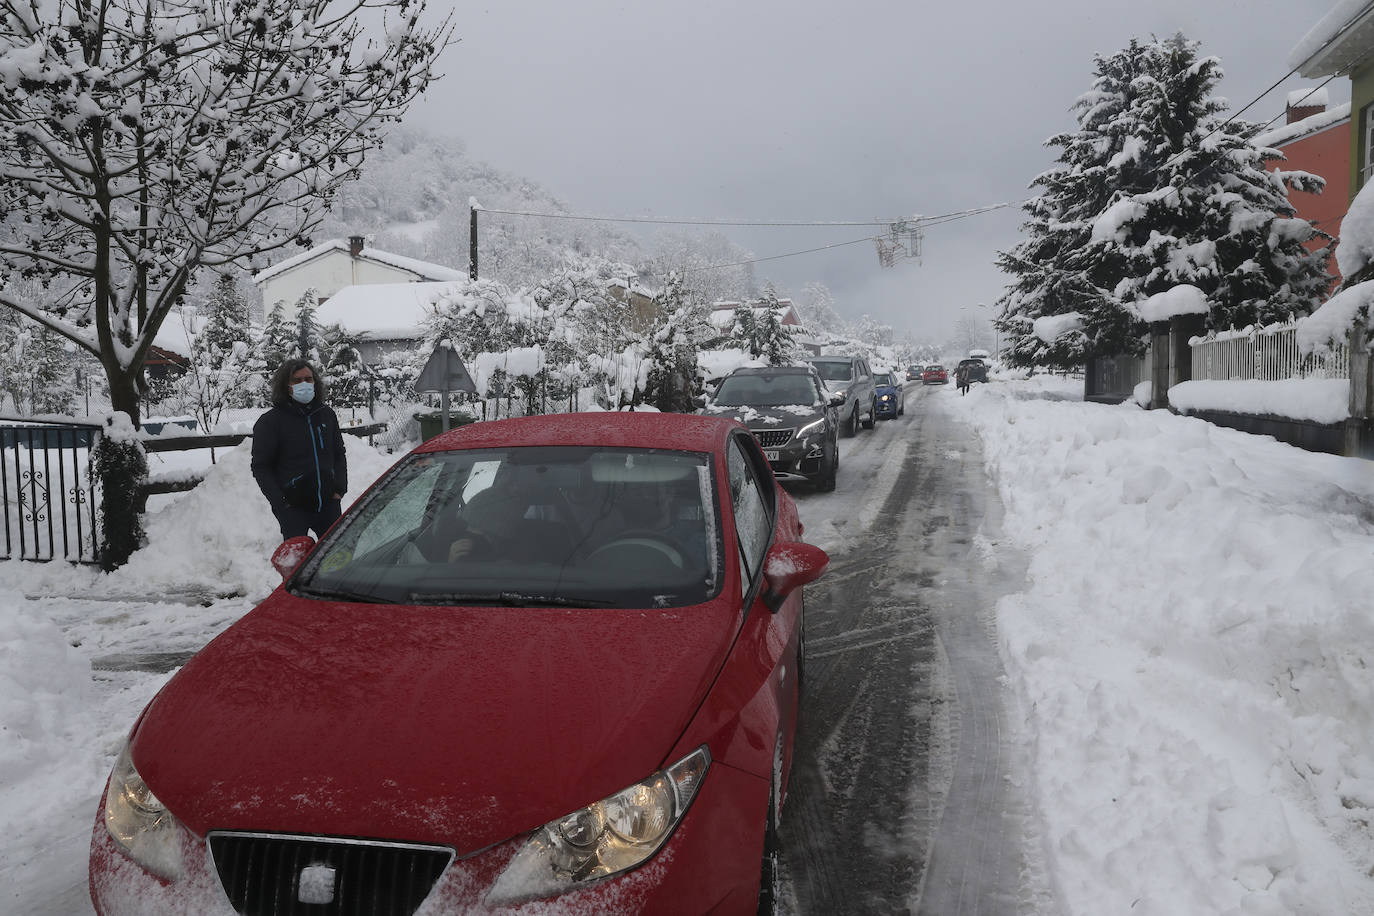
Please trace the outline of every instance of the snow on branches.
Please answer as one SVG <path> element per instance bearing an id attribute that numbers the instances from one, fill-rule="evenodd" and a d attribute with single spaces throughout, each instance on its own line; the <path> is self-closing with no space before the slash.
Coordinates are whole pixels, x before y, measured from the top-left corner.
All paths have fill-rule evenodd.
<path id="1" fill-rule="evenodd" d="M 201 268 L 243 263 L 294 242 L 306 242 L 342 183 L 355 177 L 382 124 L 397 119 L 434 78 L 433 63 L 452 37 L 449 20 L 422 27 L 425 0 L 23 0 L 4 4 L 0 21 L 0 304 L 33 318 L 101 358 L 116 407 L 136 418 L 143 363 L 158 328 Z M 22 298 L 11 290 L 17 277 L 39 281 L 46 295 Z M 371 34 L 360 24 L 362 12 L 381 13 L 382 34 Z"/>

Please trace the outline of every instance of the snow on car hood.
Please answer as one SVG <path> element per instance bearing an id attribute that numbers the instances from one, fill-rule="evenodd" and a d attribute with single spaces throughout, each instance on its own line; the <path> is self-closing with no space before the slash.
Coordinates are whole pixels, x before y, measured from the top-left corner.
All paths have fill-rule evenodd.
<path id="1" fill-rule="evenodd" d="M 735 638 L 738 596 L 730 590 L 710 604 L 667 610 L 406 607 L 323 602 L 277 593 L 207 646 L 172 678 L 147 709 L 132 739 L 135 765 L 158 798 L 196 834 L 222 829 L 358 836 L 450 844 L 462 855 L 511 837 L 624 788 L 656 771 L 696 711 Z"/>
<path id="2" fill-rule="evenodd" d="M 712 416 L 722 416 L 736 419 L 752 428 L 781 427 L 793 427 L 803 425 L 812 420 L 819 419 L 823 416 L 824 407 L 816 405 L 784 405 L 763 407 L 746 405 L 738 406 L 713 406 L 707 407 L 707 413 Z"/>

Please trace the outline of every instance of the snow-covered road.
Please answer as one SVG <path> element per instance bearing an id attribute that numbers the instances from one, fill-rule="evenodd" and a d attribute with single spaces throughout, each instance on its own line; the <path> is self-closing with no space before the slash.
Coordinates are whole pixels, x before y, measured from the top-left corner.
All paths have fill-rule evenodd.
<path id="1" fill-rule="evenodd" d="M 956 914 L 981 899 L 992 913 L 1263 916 L 1374 913 L 1374 622 L 1374 464 L 1315 454 L 1163 412 L 1082 403 L 1080 382 L 1042 377 L 977 385 L 966 398 L 951 387 L 913 388 L 906 416 L 844 441 L 836 493 L 796 492 L 809 539 L 833 553 L 835 572 L 809 592 L 808 700 L 852 684 L 869 699 L 846 714 L 818 700 L 803 737 L 813 769 L 802 768 L 783 827 L 807 864 L 824 854 L 829 866 L 884 855 L 885 871 L 844 875 L 845 882 L 872 880 L 883 906 Z M 164 669 L 235 620 L 272 587 L 273 524 L 248 475 L 246 450 L 222 454 L 206 482 L 149 518 L 150 543 L 115 575 L 54 565 L 0 561 L 0 760 L 0 913 L 72 916 L 90 912 L 84 893 L 87 837 L 113 753 L 143 704 L 167 678 Z M 892 808 L 845 827 L 844 848 L 828 847 L 813 807 L 862 795 L 878 779 Z M 915 749 L 888 767 L 846 770 L 843 749 L 864 746 L 868 724 L 897 733 L 890 747 Z M 793 901 L 801 912 L 830 899 L 826 873 L 792 861 Z M 395 459 L 350 441 L 350 464 L 360 485 Z M 1000 800 L 1013 817 L 997 836 L 948 819 L 972 809 L 972 824 L 995 821 Z M 864 682 L 852 658 L 906 674 Z M 1009 881 L 1003 869 L 1020 854 L 1029 880 Z M 980 791 L 998 781 L 1012 788 L 1005 797 Z M 902 844 L 921 835 L 935 838 L 924 850 Z"/>

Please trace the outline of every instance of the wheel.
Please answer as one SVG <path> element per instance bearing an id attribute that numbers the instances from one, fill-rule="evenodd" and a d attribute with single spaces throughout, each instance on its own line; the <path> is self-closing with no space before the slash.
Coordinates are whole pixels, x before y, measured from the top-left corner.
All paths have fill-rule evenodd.
<path id="1" fill-rule="evenodd" d="M 870 430 L 874 428 L 876 421 L 876 401 L 870 402 L 870 409 L 868 413 L 867 419 L 863 421 L 863 427 Z M 857 407 L 856 409 L 856 416 L 857 414 Z"/>
<path id="2" fill-rule="evenodd" d="M 856 436 L 859 428 L 859 412 L 857 403 L 856 401 L 854 409 L 850 417 L 843 426 L 843 434 L 847 437 L 852 437 Z"/>
<path id="3" fill-rule="evenodd" d="M 837 443 L 832 445 L 830 452 L 830 460 L 825 466 L 816 484 L 818 490 L 824 492 L 830 492 L 835 490 L 838 465 L 839 464 Z"/>
<path id="4" fill-rule="evenodd" d="M 781 881 L 781 848 L 778 836 L 781 812 L 779 785 L 781 774 L 782 743 L 780 735 L 775 748 L 773 771 L 770 787 L 765 828 L 757 913 L 761 916 L 780 916 Z"/>
<path id="5" fill-rule="evenodd" d="M 897 412 L 897 416 L 901 416 L 904 415 L 904 397 L 899 399 Z"/>

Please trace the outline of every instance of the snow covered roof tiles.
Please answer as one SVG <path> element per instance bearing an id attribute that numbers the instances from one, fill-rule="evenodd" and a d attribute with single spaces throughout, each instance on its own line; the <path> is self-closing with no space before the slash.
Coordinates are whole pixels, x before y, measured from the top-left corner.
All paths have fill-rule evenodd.
<path id="1" fill-rule="evenodd" d="M 410 340 L 422 337 L 424 321 L 436 313 L 439 303 L 455 291 L 454 284 L 447 282 L 419 282 L 415 283 L 367 284 L 347 286 L 321 304 L 316 313 L 320 325 L 338 324 L 348 331 L 362 334 L 366 340 Z"/>
<path id="2" fill-rule="evenodd" d="M 1282 125 L 1256 135 L 1254 139 L 1255 144 L 1260 147 L 1277 147 L 1297 139 L 1324 130 L 1350 119 L 1351 104 L 1347 102 L 1324 111 L 1292 123 Z"/>
<path id="3" fill-rule="evenodd" d="M 467 277 L 467 272 L 372 248 L 365 248 L 355 257 L 415 274 L 418 280 L 439 281 L 461 280 Z M 256 274 L 253 279 L 257 285 L 273 277 L 334 251 L 350 252 L 350 247 L 348 239 L 332 239 L 306 251 L 271 266 Z"/>

